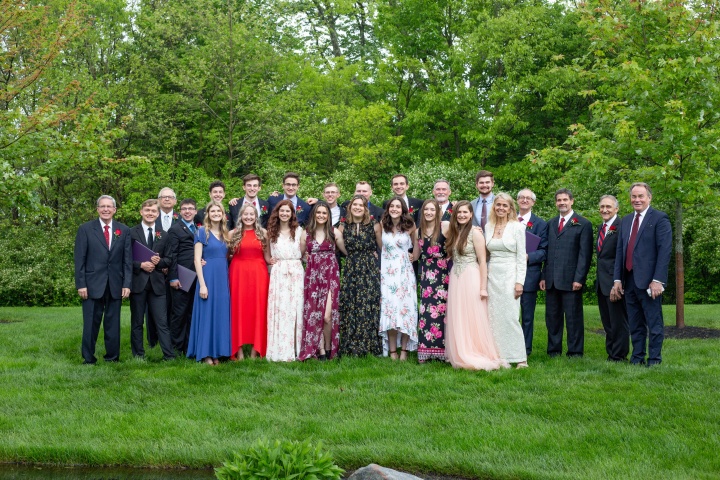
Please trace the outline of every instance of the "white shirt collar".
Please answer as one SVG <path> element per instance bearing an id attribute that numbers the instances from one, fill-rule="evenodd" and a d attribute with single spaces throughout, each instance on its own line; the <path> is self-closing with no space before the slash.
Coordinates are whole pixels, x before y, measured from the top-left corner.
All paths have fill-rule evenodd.
<path id="1" fill-rule="evenodd" d="M 565 216 L 560 217 L 562 218 L 566 219 L 565 220 L 564 224 L 567 225 L 574 214 L 574 210 L 570 209 L 572 210 Z"/>
<path id="2" fill-rule="evenodd" d="M 519 222 L 521 223 L 526 226 L 527 226 L 528 222 L 529 222 L 532 215 L 532 210 L 529 210 L 526 214 L 522 214 L 518 213 L 518 217 L 522 217 L 523 220 Z"/>

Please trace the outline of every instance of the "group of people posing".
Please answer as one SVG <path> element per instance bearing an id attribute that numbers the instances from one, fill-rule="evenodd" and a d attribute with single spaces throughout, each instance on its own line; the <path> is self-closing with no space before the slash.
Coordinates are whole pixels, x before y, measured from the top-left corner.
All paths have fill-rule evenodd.
<path id="1" fill-rule="evenodd" d="M 591 223 L 572 211 L 573 193 L 563 188 L 554 195 L 559 216 L 547 223 L 532 213 L 536 195 L 526 188 L 517 195 L 518 204 L 506 193 L 493 194 L 493 173 L 484 170 L 475 175 L 479 198 L 451 203 L 449 181 L 435 181 L 432 198 L 424 201 L 407 197 L 408 181 L 404 174 L 392 177 L 393 197 L 380 208 L 369 201 L 373 191 L 367 182 L 357 182 L 355 194 L 340 206 L 338 186 L 331 182 L 324 187 L 323 200 L 297 198 L 300 177 L 291 171 L 283 178 L 283 192 L 260 200 L 261 179 L 255 174 L 243 177 L 245 195 L 224 206 L 225 186 L 219 180 L 210 185 L 210 203 L 198 211 L 195 199 L 182 199 L 178 215 L 176 194 L 167 187 L 141 205 L 142 223 L 131 229 L 113 220 L 115 200 L 102 195 L 96 204 L 100 218 L 80 226 L 75 245 L 76 284 L 83 301 L 84 321 L 82 351 L 85 363 L 95 363 L 95 345 L 104 314 L 106 361 L 119 360 L 119 314 L 122 298 L 131 297 L 131 350 L 136 357 L 144 357 L 143 332 L 147 314 L 148 343 L 159 343 L 166 360 L 180 353 L 214 366 L 222 359 L 243 360 L 246 354 L 274 361 L 324 360 L 346 355 L 384 355 L 403 362 L 416 349 L 419 362 L 435 359 L 449 362 L 456 368 L 491 370 L 512 365 L 525 368 L 532 348 L 533 320 L 538 289 L 547 291 L 548 355 L 562 354 L 563 332 L 567 323 L 567 355 L 583 355 L 582 292 L 594 248 Z M 648 253 L 637 241 L 638 229 L 628 226 L 631 235 L 620 235 L 616 199 L 606 220 L 603 203 L 609 196 L 602 198 L 599 211 L 606 221 L 598 231 L 598 284 L 602 254 L 614 234 L 625 239 L 616 250 L 632 261 L 618 271 L 613 260 L 611 289 L 597 288 L 605 328 L 609 360 L 625 360 L 628 352 L 628 311 L 633 329 L 633 363 L 645 363 L 645 339 L 650 333 L 650 363 L 659 363 L 656 311 L 648 308 L 646 296 L 659 305 L 669 261 L 653 270 L 651 285 L 642 286 L 647 265 L 633 267 L 632 260 Z M 134 242 L 155 253 L 145 259 L 138 258 Z M 640 184 L 645 193 L 649 208 L 650 187 Z M 621 245 L 629 240 L 633 247 L 626 254 Z"/>

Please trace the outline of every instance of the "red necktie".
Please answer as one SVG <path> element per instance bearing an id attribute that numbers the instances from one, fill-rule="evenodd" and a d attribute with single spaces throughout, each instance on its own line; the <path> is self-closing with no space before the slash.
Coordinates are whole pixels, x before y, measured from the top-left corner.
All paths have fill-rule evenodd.
<path id="1" fill-rule="evenodd" d="M 518 217 L 518 221 L 521 222 L 523 222 L 523 217 L 521 216 L 522 217 Z"/>
<path id="2" fill-rule="evenodd" d="M 633 223 L 632 229 L 627 248 L 626 255 L 625 267 L 627 271 L 631 271 L 633 268 L 633 256 L 635 244 L 639 226 L 640 213 L 637 213 Z"/>
<path id="3" fill-rule="evenodd" d="M 108 248 L 110 247 L 110 242 L 109 225 L 105 225 L 104 228 L 104 235 Z"/>
<path id="4" fill-rule="evenodd" d="M 256 206 L 256 201 L 253 201 L 253 206 Z"/>
<path id="5" fill-rule="evenodd" d="M 605 231 L 606 225 L 604 222 L 599 232 L 598 244 L 597 249 L 600 253 L 602 246 L 605 236 Z"/>
<path id="6" fill-rule="evenodd" d="M 561 219 L 559 224 L 558 233 L 560 233 L 561 232 L 564 226 L 565 221 L 564 217 L 562 218 Z"/>

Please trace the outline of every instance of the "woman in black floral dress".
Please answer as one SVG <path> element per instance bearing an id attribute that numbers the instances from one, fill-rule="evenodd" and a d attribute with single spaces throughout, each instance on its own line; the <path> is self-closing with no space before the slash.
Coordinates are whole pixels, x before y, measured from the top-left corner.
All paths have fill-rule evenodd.
<path id="1" fill-rule="evenodd" d="M 432 199 L 424 202 L 422 207 L 418 241 L 421 251 L 419 262 L 420 272 L 420 288 L 418 350 L 418 361 L 422 363 L 429 359 L 445 360 L 445 319 L 447 296 L 448 292 L 449 272 L 447 255 L 444 247 L 445 239 L 440 219 L 440 207 L 436 200 Z"/>
<path id="2" fill-rule="evenodd" d="M 367 201 L 363 196 L 357 195 L 352 198 L 348 208 L 347 219 L 341 222 L 339 229 L 342 233 L 347 254 L 345 266 L 342 271 L 343 276 L 340 294 L 340 356 L 347 355 L 363 356 L 368 354 L 377 355 L 382 354 L 382 345 L 379 333 L 380 305 L 380 274 L 376 251 L 382 244 L 380 226 L 370 218 Z"/>

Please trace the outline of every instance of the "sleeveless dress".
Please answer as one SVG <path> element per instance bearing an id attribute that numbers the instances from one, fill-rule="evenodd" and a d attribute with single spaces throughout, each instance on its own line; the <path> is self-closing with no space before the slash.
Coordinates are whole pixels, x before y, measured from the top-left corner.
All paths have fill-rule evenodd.
<path id="1" fill-rule="evenodd" d="M 488 238 L 487 247 L 490 253 L 488 268 L 488 313 L 490 324 L 501 359 L 509 363 L 525 362 L 527 358 L 523 331 L 520 324 L 520 298 L 514 298 L 514 288 L 516 283 L 524 284 L 526 269 L 525 236 L 524 227 L 518 222 L 511 222 L 506 226 L 502 239 Z M 485 227 L 489 233 L 493 231 L 494 225 L 489 224 Z"/>
<path id="2" fill-rule="evenodd" d="M 417 350 L 417 330 L 418 319 L 417 298 L 417 290 L 414 270 L 409 258 L 408 250 L 413 247 L 410 235 L 406 232 L 387 232 L 383 230 L 382 235 L 382 245 L 380 279 L 381 292 L 380 323 L 379 331 L 383 341 L 383 354 L 387 355 L 390 350 L 394 350 L 401 345 L 401 333 L 409 335 L 407 350 Z M 398 330 L 397 345 L 388 345 L 388 331 L 392 329 Z"/>
<path id="3" fill-rule="evenodd" d="M 421 363 L 429 359 L 445 360 L 446 309 L 447 305 L 449 274 L 447 255 L 445 249 L 445 237 L 440 233 L 436 244 L 432 246 L 430 237 L 420 238 L 418 242 L 421 250 L 421 255 L 419 260 L 420 290 L 418 349 L 418 361 Z"/>
<path id="4" fill-rule="evenodd" d="M 250 344 L 261 356 L 265 356 L 267 340 L 267 311 L 269 280 L 268 270 L 261 242 L 257 238 L 255 230 L 246 230 L 240 243 L 237 247 L 230 264 L 229 271 L 229 280 L 231 300 L 231 330 L 232 354 L 236 354 L 242 345 Z"/>
<path id="5" fill-rule="evenodd" d="M 454 368 L 482 370 L 493 370 L 509 366 L 501 360 L 489 325 L 486 300 L 480 300 L 480 270 L 473 245 L 472 232 L 470 232 L 462 256 L 456 251 L 453 256 L 453 265 L 450 276 L 448 295 L 446 322 L 447 331 L 446 342 L 446 357 Z"/>
<path id="6" fill-rule="evenodd" d="M 200 361 L 207 357 L 215 358 L 231 356 L 230 327 L 230 299 L 228 281 L 227 244 L 219 240 L 211 233 L 206 241 L 205 227 L 200 227 L 195 234 L 195 243 L 203 243 L 203 258 L 207 263 L 202 268 L 203 277 L 208 291 L 208 299 L 200 299 L 200 287 L 199 282 L 196 287 L 190 327 L 187 357 Z"/>
<path id="7" fill-rule="evenodd" d="M 302 339 L 304 271 L 301 261 L 300 242 L 300 236 L 304 234 L 303 230 L 299 226 L 295 232 L 295 241 L 290 237 L 279 236 L 276 242 L 270 244 L 271 250 L 271 256 L 277 260 L 271 269 L 268 299 L 267 324 L 267 345 L 266 358 L 271 361 L 294 361 L 297 357 Z"/>
<path id="8" fill-rule="evenodd" d="M 380 274 L 375 253 L 377 249 L 373 221 L 366 225 L 359 224 L 359 232 L 355 233 L 358 224 L 345 224 L 343 235 L 345 246 L 348 253 L 343 273 L 340 294 L 340 355 L 350 355 L 363 356 L 368 354 L 377 355 L 382 354 L 382 343 L 379 334 L 380 302 Z"/>
<path id="9" fill-rule="evenodd" d="M 316 359 L 319 348 L 324 347 L 323 340 L 324 316 L 329 291 L 331 298 L 331 334 L 332 342 L 330 351 L 325 351 L 329 358 L 333 358 L 338 354 L 339 340 L 339 325 L 340 321 L 339 308 L 339 270 L 334 243 L 327 239 L 319 243 L 307 233 L 306 244 L 308 253 L 304 287 L 303 332 L 300 352 L 298 359 L 302 361 L 312 357 Z"/>

